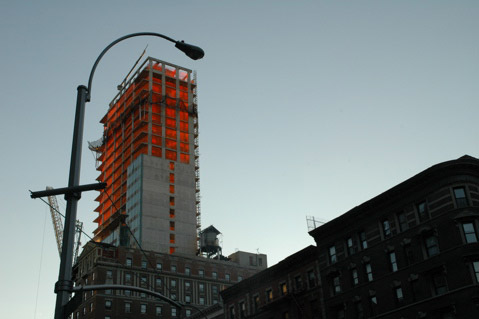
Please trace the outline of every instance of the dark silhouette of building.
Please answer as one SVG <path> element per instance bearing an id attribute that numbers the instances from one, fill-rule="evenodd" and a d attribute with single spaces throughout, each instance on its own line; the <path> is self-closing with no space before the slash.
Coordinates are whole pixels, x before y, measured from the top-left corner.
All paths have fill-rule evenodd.
<path id="1" fill-rule="evenodd" d="M 309 233 L 316 241 L 319 252 L 319 265 L 324 306 L 323 318 L 479 318 L 479 246 L 478 242 L 479 210 L 479 160 L 468 155 L 458 159 L 437 164 L 327 223 L 320 226 Z"/>
<path id="2" fill-rule="evenodd" d="M 316 247 L 310 246 L 288 257 L 279 263 L 248 278 L 221 292 L 223 298 L 225 318 L 231 319 L 238 318 L 311 318 L 320 318 L 320 294 L 318 264 L 318 252 Z"/>

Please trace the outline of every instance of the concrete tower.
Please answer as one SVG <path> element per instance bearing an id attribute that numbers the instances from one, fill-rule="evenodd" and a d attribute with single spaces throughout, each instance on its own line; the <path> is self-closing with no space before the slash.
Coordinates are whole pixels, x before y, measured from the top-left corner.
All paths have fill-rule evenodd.
<path id="1" fill-rule="evenodd" d="M 110 104 L 108 112 L 101 121 L 104 126 L 103 138 L 98 142 L 90 143 L 90 148 L 97 153 L 97 170 L 101 172 L 97 180 L 107 183 L 107 187 L 96 199 L 99 203 L 96 210 L 99 214 L 95 221 L 99 227 L 94 231 L 95 240 L 116 245 L 137 247 L 137 245 L 126 225 L 128 225 L 131 231 L 144 249 L 168 254 L 177 253 L 192 255 L 196 254 L 198 233 L 200 226 L 198 144 L 198 123 L 196 97 L 196 83 L 191 70 L 149 57 L 120 87 L 120 91 Z"/>

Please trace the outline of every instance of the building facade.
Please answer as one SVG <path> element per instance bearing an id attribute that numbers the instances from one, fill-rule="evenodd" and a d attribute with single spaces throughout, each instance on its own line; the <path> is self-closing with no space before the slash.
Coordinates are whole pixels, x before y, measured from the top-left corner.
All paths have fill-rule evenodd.
<path id="1" fill-rule="evenodd" d="M 199 167 L 198 154 L 198 113 L 196 101 L 196 83 L 191 70 L 149 57 L 120 87 L 120 91 L 110 104 L 109 110 L 100 122 L 104 125 L 103 137 L 95 143 L 90 143 L 90 148 L 97 153 L 97 170 L 101 173 L 96 180 L 107 183 L 107 187 L 96 199 L 99 204 L 96 210 L 98 216 L 95 220 L 99 227 L 94 231 L 95 241 L 127 246 L 137 247 L 136 239 L 144 249 L 171 254 L 176 252 L 193 255 L 198 251 L 197 242 L 200 225 Z M 126 223 L 130 230 L 125 227 Z"/>
<path id="2" fill-rule="evenodd" d="M 157 292 L 183 305 L 181 311 L 164 301 L 144 293 L 127 290 L 98 290 L 81 293 L 81 303 L 73 313 L 74 319 L 109 319 L 120 318 L 124 319 L 133 318 L 182 318 L 196 314 L 200 310 L 216 304 L 221 305 L 220 291 L 266 268 L 266 255 L 260 255 L 265 261 L 264 266 L 250 265 L 242 265 L 230 260 L 209 259 L 204 257 L 152 252 L 144 253 L 137 248 L 118 247 L 108 244 L 90 242 L 85 247 L 74 268 L 75 281 L 77 286 L 108 284 L 134 286 Z"/>
<path id="3" fill-rule="evenodd" d="M 252 276 L 222 291 L 224 316 L 225 319 L 246 318 L 282 318 L 286 319 L 301 318 L 321 318 L 320 303 L 320 289 L 318 261 L 318 249 L 313 246 L 309 246 L 288 257 L 279 263 Z"/>
<path id="4" fill-rule="evenodd" d="M 437 164 L 327 223 L 311 231 L 318 247 L 325 318 L 479 318 L 479 245 L 478 241 L 479 213 L 479 160 L 469 156 L 464 156 L 459 159 Z"/>

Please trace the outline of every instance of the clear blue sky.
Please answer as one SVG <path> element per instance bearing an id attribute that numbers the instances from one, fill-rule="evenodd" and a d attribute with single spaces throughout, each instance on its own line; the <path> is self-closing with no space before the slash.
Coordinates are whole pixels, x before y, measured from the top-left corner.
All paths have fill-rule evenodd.
<path id="1" fill-rule="evenodd" d="M 92 183 L 97 176 L 92 155 L 86 148 L 86 141 L 100 138 L 102 126 L 98 123 L 121 80 L 148 43 L 148 55 L 197 70 L 199 90 L 202 215 L 203 226 L 213 225 L 223 233 L 224 253 L 229 254 L 237 249 L 267 253 L 270 265 L 314 242 L 307 233 L 306 214 L 329 220 L 434 164 L 468 154 L 479 158 L 478 57 L 479 1 L 212 1 L 197 1 L 0 1 L 0 80 L 1 104 L 0 131 L 2 150 L 0 191 L 2 202 L 0 285 L 0 318 L 52 318 L 54 303 L 53 286 L 57 278 L 59 260 L 48 209 L 40 200 L 30 200 L 28 190 L 41 190 L 47 185 L 61 187 L 67 184 L 76 89 L 78 85 L 85 84 L 93 62 L 105 46 L 122 35 L 142 31 L 158 32 L 202 46 L 207 54 L 203 60 L 191 61 L 167 42 L 154 38 L 137 38 L 121 43 L 106 55 L 97 70 L 93 85 L 92 100 L 87 107 L 81 183 Z M 89 233 L 94 229 L 94 194 L 85 194 L 80 202 L 79 215 Z"/>

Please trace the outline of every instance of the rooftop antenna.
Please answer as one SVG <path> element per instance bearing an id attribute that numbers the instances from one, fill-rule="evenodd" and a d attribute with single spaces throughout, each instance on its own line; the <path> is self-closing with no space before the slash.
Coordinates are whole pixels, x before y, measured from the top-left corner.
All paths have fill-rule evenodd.
<path id="1" fill-rule="evenodd" d="M 124 79 L 121 83 L 121 84 L 117 86 L 117 88 L 119 91 L 123 89 L 126 81 L 127 79 L 130 75 L 134 69 L 135 69 L 139 62 L 142 58 L 146 52 L 148 45 L 148 43 L 142 53 L 133 66 Z"/>

